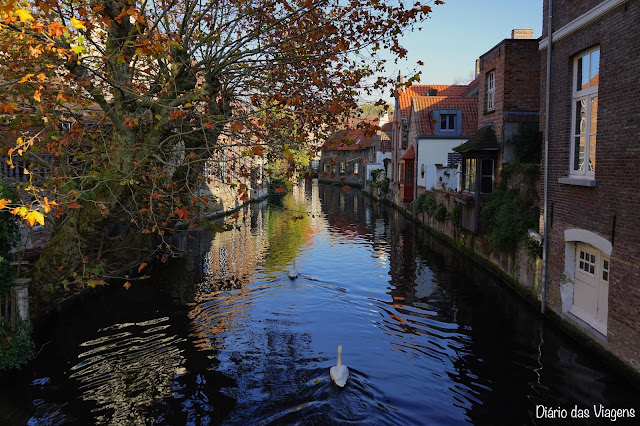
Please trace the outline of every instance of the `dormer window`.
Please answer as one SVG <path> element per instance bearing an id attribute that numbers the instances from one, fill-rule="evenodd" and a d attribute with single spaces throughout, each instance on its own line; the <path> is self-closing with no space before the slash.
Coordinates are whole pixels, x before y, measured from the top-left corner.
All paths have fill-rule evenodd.
<path id="1" fill-rule="evenodd" d="M 455 131 L 456 129 L 456 114 L 441 114 L 440 117 L 441 118 L 440 123 L 440 129 L 443 131 Z"/>
<path id="2" fill-rule="evenodd" d="M 434 135 L 437 135 L 449 137 L 460 136 L 462 132 L 462 111 L 458 109 L 439 109 L 432 111 L 431 116 L 434 122 L 433 131 Z"/>

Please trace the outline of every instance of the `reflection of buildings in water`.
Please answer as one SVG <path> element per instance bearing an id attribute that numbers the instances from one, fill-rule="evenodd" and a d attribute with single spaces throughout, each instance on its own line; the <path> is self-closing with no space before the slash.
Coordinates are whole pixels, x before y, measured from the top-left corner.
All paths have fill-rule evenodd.
<path id="1" fill-rule="evenodd" d="M 249 308 L 248 304 L 235 302 L 239 299 L 246 298 L 248 294 L 246 288 L 251 281 L 258 263 L 263 259 L 268 246 L 267 234 L 264 228 L 264 217 L 266 213 L 266 203 L 248 205 L 235 220 L 235 227 L 229 231 L 216 233 L 211 242 L 207 252 L 203 254 L 203 279 L 198 285 L 195 296 L 195 306 L 188 314 L 194 325 L 196 339 L 195 344 L 200 350 L 209 350 L 214 348 L 214 339 L 220 334 L 236 328 L 236 322 Z M 223 292 L 225 297 L 219 297 Z"/>
<path id="2" fill-rule="evenodd" d="M 99 330 L 100 337 L 81 344 L 86 350 L 78 356 L 80 362 L 72 368 L 70 377 L 79 381 L 83 400 L 95 402 L 97 406 L 91 410 L 96 424 L 151 424 L 156 420 L 151 409 L 154 402 L 173 395 L 173 385 L 176 375 L 185 374 L 183 352 L 177 344 L 185 340 L 165 332 L 170 327 L 168 317 L 156 319 L 137 323 L 118 324 Z"/>

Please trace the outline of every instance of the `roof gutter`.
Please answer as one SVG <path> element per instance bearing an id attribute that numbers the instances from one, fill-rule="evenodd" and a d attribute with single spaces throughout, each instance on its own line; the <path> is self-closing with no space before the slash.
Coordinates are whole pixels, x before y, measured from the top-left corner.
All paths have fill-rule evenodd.
<path id="1" fill-rule="evenodd" d="M 548 186 L 549 182 L 549 144 L 550 122 L 550 100 L 551 78 L 551 66 L 553 39 L 552 13 L 553 7 L 553 0 L 548 0 L 548 22 L 547 67 L 546 71 L 545 120 L 544 163 L 544 183 L 543 226 L 543 240 L 542 269 L 541 314 L 545 314 L 546 304 L 547 270 L 548 244 L 549 234 L 548 218 L 549 204 L 549 190 Z"/>

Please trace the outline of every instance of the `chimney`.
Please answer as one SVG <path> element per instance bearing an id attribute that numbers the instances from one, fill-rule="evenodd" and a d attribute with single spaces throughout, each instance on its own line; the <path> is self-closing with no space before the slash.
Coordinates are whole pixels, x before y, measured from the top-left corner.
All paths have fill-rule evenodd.
<path id="1" fill-rule="evenodd" d="M 477 78 L 480 74 L 480 60 L 478 57 L 475 62 L 475 78 Z"/>
<path id="2" fill-rule="evenodd" d="M 511 38 L 514 39 L 532 39 L 533 37 L 533 29 L 513 29 L 511 33 Z"/>

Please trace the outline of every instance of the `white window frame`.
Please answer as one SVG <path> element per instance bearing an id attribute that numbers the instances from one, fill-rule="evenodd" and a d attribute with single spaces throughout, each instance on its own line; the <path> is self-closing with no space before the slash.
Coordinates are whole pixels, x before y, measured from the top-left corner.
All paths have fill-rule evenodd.
<path id="1" fill-rule="evenodd" d="M 591 67 L 592 53 L 600 50 L 599 46 L 580 53 L 574 58 L 573 65 L 572 92 L 571 125 L 570 152 L 569 173 L 570 177 L 585 178 L 594 178 L 595 174 L 595 158 L 589 158 L 592 138 L 597 143 L 597 117 L 595 131 L 591 132 L 591 113 L 593 100 L 598 98 L 598 85 L 589 87 L 585 89 L 578 90 L 577 86 L 578 72 L 578 61 L 586 56 L 588 57 L 589 81 L 591 80 Z M 576 138 L 585 137 L 584 156 L 582 170 L 576 170 L 575 164 L 576 156 Z M 584 126 L 578 133 L 576 120 L 577 106 L 577 102 L 584 102 L 585 106 L 585 118 Z"/>
<path id="2" fill-rule="evenodd" d="M 440 123 L 440 131 L 443 132 L 452 132 L 456 130 L 456 128 L 457 114 L 441 114 L 440 117 L 441 122 Z M 449 128 L 449 118 L 453 118 L 453 126 Z M 445 125 L 445 127 L 441 126 Z"/>
<path id="3" fill-rule="evenodd" d="M 495 110 L 495 71 L 492 71 L 487 74 L 487 111 L 491 111 Z"/>

